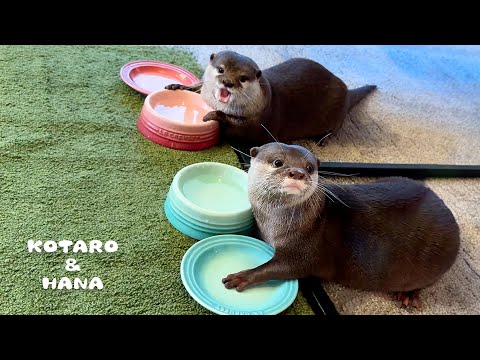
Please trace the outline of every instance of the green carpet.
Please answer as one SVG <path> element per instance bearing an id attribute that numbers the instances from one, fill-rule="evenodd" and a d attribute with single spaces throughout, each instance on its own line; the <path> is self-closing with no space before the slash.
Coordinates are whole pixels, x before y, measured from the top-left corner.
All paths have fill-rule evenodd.
<path id="1" fill-rule="evenodd" d="M 190 54 L 173 49 L 149 46 L 0 46 L 0 163 L 0 280 L 0 314 L 212 314 L 194 301 L 182 285 L 179 269 L 183 254 L 195 241 L 181 234 L 170 225 L 163 212 L 163 205 L 170 182 L 177 171 L 190 164 L 203 161 L 218 161 L 239 167 L 238 160 L 229 146 L 221 145 L 204 151 L 186 152 L 168 149 L 147 140 L 137 131 L 136 122 L 145 97 L 123 83 L 118 75 L 120 67 L 129 61 L 148 59 L 178 64 L 201 77 L 201 69 Z M 29 239 L 39 240 L 102 241 L 114 240 L 118 245 L 117 252 L 87 253 L 63 253 L 60 247 L 56 252 L 29 253 L 26 246 Z M 104 289 L 43 289 L 42 277 L 59 279 L 63 277 L 88 279 L 99 277 L 104 284 Z M 300 292 L 293 305 L 282 314 L 312 314 Z M 67 258 L 76 259 L 80 272 L 68 272 L 65 268 Z"/>

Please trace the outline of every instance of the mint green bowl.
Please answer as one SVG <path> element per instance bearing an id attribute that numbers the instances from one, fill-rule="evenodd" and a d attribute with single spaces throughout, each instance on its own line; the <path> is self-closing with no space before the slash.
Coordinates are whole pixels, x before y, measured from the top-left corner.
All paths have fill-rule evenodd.
<path id="1" fill-rule="evenodd" d="M 253 221 L 252 207 L 248 199 L 248 177 L 247 173 L 233 166 L 216 162 L 202 162 L 187 166 L 176 173 L 169 190 L 169 201 L 185 215 L 201 223 L 217 226 L 234 227 L 247 224 Z"/>
<path id="2" fill-rule="evenodd" d="M 246 226 L 240 226 L 236 228 L 228 228 L 230 229 L 221 228 L 205 224 L 200 225 L 189 221 L 189 220 L 177 213 L 171 202 L 167 199 L 164 205 L 165 214 L 171 225 L 179 231 L 192 238 L 198 240 L 202 240 L 209 237 L 222 234 L 230 234 L 251 235 L 253 228 L 253 224 Z"/>
<path id="3" fill-rule="evenodd" d="M 228 275 L 240 271 L 254 268 L 269 261 L 274 256 L 274 249 L 268 244 L 253 237 L 231 234 L 225 234 L 206 238 L 194 244 L 187 250 L 182 259 L 180 268 L 181 280 L 190 296 L 201 305 L 212 312 L 221 315 L 276 315 L 287 309 L 297 297 L 299 289 L 299 283 L 298 279 L 284 280 L 271 280 L 256 285 L 239 292 L 234 289 L 226 289 L 221 279 Z"/>
<path id="4" fill-rule="evenodd" d="M 245 222 L 235 224 L 225 225 L 220 225 L 210 222 L 203 222 L 195 219 L 189 216 L 180 210 L 171 199 L 171 194 L 169 193 L 165 202 L 165 206 L 169 207 L 171 212 L 183 222 L 187 222 L 192 226 L 201 228 L 207 230 L 214 231 L 218 231 L 218 234 L 223 233 L 233 233 L 238 230 L 244 230 L 251 227 L 255 223 L 253 218 Z"/>

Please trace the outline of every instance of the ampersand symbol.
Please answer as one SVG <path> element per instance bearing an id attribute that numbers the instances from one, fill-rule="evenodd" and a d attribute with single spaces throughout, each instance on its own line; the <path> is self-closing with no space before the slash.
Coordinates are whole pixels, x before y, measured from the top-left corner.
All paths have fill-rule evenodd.
<path id="1" fill-rule="evenodd" d="M 66 263 L 65 270 L 70 271 L 80 271 L 80 267 L 79 265 L 75 265 L 77 260 L 70 258 L 66 260 Z"/>

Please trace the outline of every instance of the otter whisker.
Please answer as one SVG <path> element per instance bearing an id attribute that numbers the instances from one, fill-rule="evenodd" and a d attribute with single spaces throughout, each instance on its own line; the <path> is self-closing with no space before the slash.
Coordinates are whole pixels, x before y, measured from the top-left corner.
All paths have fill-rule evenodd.
<path id="1" fill-rule="evenodd" d="M 261 125 L 270 135 L 274 140 L 274 141 L 278 143 L 279 142 L 271 133 L 262 123 Z"/>
<path id="2" fill-rule="evenodd" d="M 318 170 L 317 172 L 322 174 L 336 176 L 341 176 L 348 177 L 355 176 L 359 175 L 359 173 L 353 174 L 344 174 L 333 172 Z"/>
<path id="3" fill-rule="evenodd" d="M 318 145 L 321 142 L 327 137 L 331 135 L 332 134 L 331 132 L 327 134 L 318 141 L 314 146 L 314 147 Z M 311 153 L 311 154 L 315 156 L 315 154 L 313 152 L 313 148 L 311 149 L 309 149 L 305 147 L 305 149 Z M 308 155 L 308 154 L 309 153 L 305 154 L 304 159 Z"/>
<path id="4" fill-rule="evenodd" d="M 317 184 L 318 188 L 322 190 L 325 194 L 327 193 L 331 195 L 341 203 L 347 207 L 351 207 L 344 202 L 336 195 L 330 190 L 320 184 Z"/>
<path id="5" fill-rule="evenodd" d="M 326 177 L 323 177 L 319 175 L 318 176 L 318 177 L 327 182 L 332 184 L 333 185 L 337 186 L 338 188 L 345 192 L 347 191 L 341 186 L 336 183 L 335 182 L 325 178 Z"/>
<path id="6" fill-rule="evenodd" d="M 308 153 L 309 152 L 311 152 L 309 153 L 315 156 L 316 156 L 312 151 L 305 147 L 306 150 L 308 151 L 307 154 L 306 152 L 303 158 L 303 159 L 307 158 L 305 157 L 308 156 Z"/>
<path id="7" fill-rule="evenodd" d="M 253 107 L 255 111 L 260 111 L 262 108 L 262 104 L 259 99 L 259 98 L 247 93 L 246 91 L 242 89 L 238 89 L 238 92 L 243 95 L 246 99 L 250 101 L 250 103 L 246 104 L 248 103 L 241 104 L 243 107 L 247 109 Z"/>
<path id="8" fill-rule="evenodd" d="M 216 84 L 216 83 L 215 81 L 207 80 L 203 80 L 198 83 L 197 84 L 201 83 L 202 85 L 207 84 Z"/>
<path id="9" fill-rule="evenodd" d="M 314 190 L 314 191 L 310 197 L 311 201 L 312 202 L 314 203 L 314 207 L 317 208 L 321 207 L 321 206 L 324 202 L 324 200 L 317 191 Z M 323 192 L 321 193 L 326 196 Z"/>
<path id="10" fill-rule="evenodd" d="M 318 146 L 319 142 L 320 143 L 326 138 L 331 135 L 333 134 L 330 132 L 328 133 L 319 140 L 314 146 Z"/>
<path id="11" fill-rule="evenodd" d="M 253 104 L 256 111 L 261 111 L 261 108 L 262 110 L 264 104 L 258 96 L 254 96 L 253 94 L 249 94 L 249 93 L 242 89 L 240 89 L 239 92 L 244 95 L 247 99 L 251 101 L 251 104 L 245 104 L 245 107 L 251 106 Z"/>
<path id="12" fill-rule="evenodd" d="M 242 154 L 243 154 L 251 158 L 251 156 L 245 153 L 234 147 L 230 145 L 231 148 L 241 153 Z"/>
<path id="13" fill-rule="evenodd" d="M 286 159 L 286 157 L 287 157 L 285 152 L 283 148 L 279 143 L 279 142 L 263 124 L 260 125 L 270 134 L 270 135 L 275 141 L 278 145 L 282 151 Z"/>
<path id="14" fill-rule="evenodd" d="M 326 193 L 321 189 L 318 189 L 316 190 L 320 190 L 324 196 L 325 196 L 331 200 L 333 202 L 335 201 Z"/>
<path id="15" fill-rule="evenodd" d="M 291 214 L 289 224 L 287 228 L 287 233 L 289 230 L 290 229 L 293 227 L 290 225 L 292 225 L 295 213 L 295 209 L 294 211 L 291 211 Z"/>

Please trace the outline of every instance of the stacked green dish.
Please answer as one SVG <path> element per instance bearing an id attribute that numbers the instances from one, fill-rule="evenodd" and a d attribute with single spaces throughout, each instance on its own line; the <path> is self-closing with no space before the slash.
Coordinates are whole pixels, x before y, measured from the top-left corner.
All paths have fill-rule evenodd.
<path id="1" fill-rule="evenodd" d="M 167 218 L 175 228 L 186 235 L 198 240 L 217 235 L 230 234 L 249 235 L 253 229 L 254 221 L 251 205 L 248 199 L 248 175 L 240 169 L 229 165 L 215 162 L 203 162 L 190 165 L 180 170 L 175 176 L 170 187 L 164 207 Z"/>

